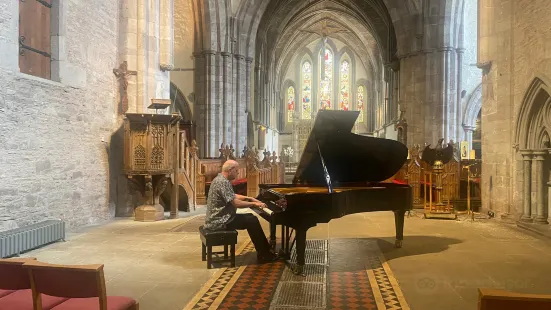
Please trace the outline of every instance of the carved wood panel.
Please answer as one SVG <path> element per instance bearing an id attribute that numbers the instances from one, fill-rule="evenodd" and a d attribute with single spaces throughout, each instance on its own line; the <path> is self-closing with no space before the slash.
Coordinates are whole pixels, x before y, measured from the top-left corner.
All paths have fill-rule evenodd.
<path id="1" fill-rule="evenodd" d="M 307 120 L 302 120 L 298 122 L 297 121 L 296 125 L 298 144 L 298 157 L 300 158 L 304 149 L 310 133 L 312 128 L 312 122 Z"/>

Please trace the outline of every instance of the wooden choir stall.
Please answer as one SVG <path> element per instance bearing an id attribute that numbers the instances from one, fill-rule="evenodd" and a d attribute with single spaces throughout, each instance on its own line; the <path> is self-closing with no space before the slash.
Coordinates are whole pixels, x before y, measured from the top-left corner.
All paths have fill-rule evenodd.
<path id="1" fill-rule="evenodd" d="M 429 143 L 423 148 L 419 145 L 414 145 L 409 148 L 408 160 L 396 175 L 388 181 L 396 183 L 408 184 L 412 187 L 414 208 L 424 210 L 425 217 L 430 218 L 456 219 L 457 214 L 466 213 L 472 214 L 474 210 L 478 211 L 481 205 L 480 183 L 481 161 L 477 159 L 463 158 L 462 160 L 458 150 L 458 145 L 451 141 L 447 146 L 439 145 L 435 148 L 431 148 Z M 447 149 L 450 157 L 443 162 L 435 160 L 431 162 L 427 160 L 429 152 L 442 151 Z M 425 151 L 425 161 L 423 155 Z"/>

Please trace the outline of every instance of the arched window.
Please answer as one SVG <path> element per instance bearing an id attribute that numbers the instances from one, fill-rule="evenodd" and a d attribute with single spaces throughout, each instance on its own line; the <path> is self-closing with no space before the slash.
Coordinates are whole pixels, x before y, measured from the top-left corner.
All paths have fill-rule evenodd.
<path id="1" fill-rule="evenodd" d="M 320 74 L 321 78 L 320 89 L 320 102 L 319 109 L 330 109 L 332 108 L 331 104 L 333 79 L 333 56 L 332 52 L 328 49 L 325 50 L 325 55 L 319 55 L 324 60 L 319 63 L 323 63 L 324 65 L 320 67 Z"/>
<path id="2" fill-rule="evenodd" d="M 289 86 L 287 92 L 287 119 L 289 123 L 293 122 L 294 113 L 295 105 L 295 90 L 293 86 Z"/>
<path id="3" fill-rule="evenodd" d="M 312 107 L 311 97 L 312 71 L 312 67 L 310 61 L 305 61 L 302 66 L 301 75 L 302 104 L 301 113 L 301 119 L 311 119 Z"/>
<path id="4" fill-rule="evenodd" d="M 349 80 L 350 64 L 348 60 L 341 61 L 340 76 L 340 87 L 339 85 L 340 92 L 339 109 L 347 111 L 350 109 L 349 102 L 350 85 Z"/>
<path id="5" fill-rule="evenodd" d="M 364 118 L 365 95 L 365 90 L 364 86 L 358 86 L 357 93 L 357 109 L 360 113 L 357 119 L 357 121 L 358 123 L 363 122 Z"/>

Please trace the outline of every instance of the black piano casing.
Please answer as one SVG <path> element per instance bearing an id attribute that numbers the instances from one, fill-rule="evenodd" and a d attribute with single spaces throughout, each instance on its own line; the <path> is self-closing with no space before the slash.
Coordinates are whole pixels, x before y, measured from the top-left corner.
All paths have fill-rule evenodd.
<path id="1" fill-rule="evenodd" d="M 395 211 L 396 245 L 401 247 L 405 211 L 412 209 L 413 202 L 411 187 L 406 184 L 398 184 L 382 182 L 395 175 L 407 160 L 408 150 L 406 146 L 397 141 L 358 135 L 351 132 L 359 112 L 355 111 L 341 111 L 323 110 L 318 112 L 315 122 L 303 152 L 292 184 L 261 184 L 258 199 L 266 203 L 273 212 L 272 216 L 260 211 L 256 212 L 271 223 L 271 243 L 275 244 L 276 225 L 281 225 L 295 229 L 295 235 L 298 266 L 304 265 L 304 256 L 306 231 L 318 223 L 325 223 L 348 214 L 379 211 Z M 294 188 L 298 191 L 284 194 L 277 188 Z M 315 192 L 304 192 L 305 188 L 313 189 Z M 290 242 L 284 236 L 282 243 Z M 349 189 L 341 191 L 342 187 Z"/>

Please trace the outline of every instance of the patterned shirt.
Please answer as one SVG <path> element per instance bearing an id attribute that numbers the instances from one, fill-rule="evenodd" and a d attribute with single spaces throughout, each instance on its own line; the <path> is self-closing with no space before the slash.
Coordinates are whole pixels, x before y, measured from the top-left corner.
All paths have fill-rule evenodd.
<path id="1" fill-rule="evenodd" d="M 225 229 L 227 223 L 233 219 L 236 213 L 236 209 L 231 203 L 235 197 L 235 194 L 231 182 L 221 174 L 218 174 L 213 180 L 210 187 L 208 195 L 207 204 L 206 216 L 204 228 L 210 230 L 221 230 Z"/>

